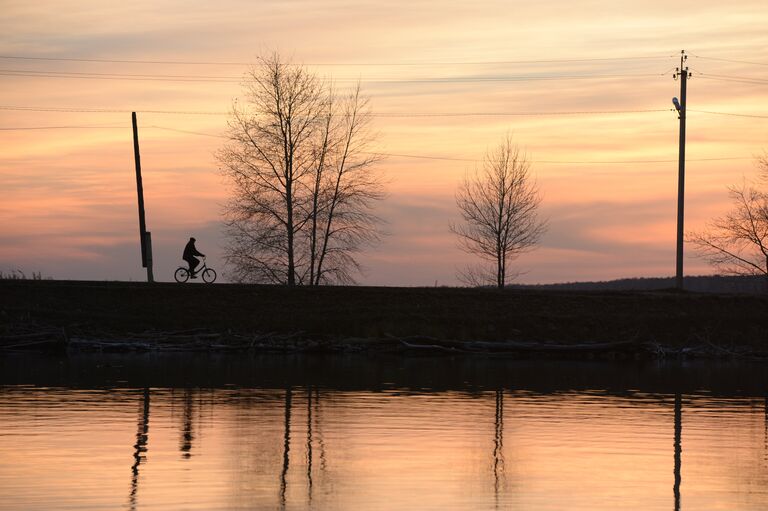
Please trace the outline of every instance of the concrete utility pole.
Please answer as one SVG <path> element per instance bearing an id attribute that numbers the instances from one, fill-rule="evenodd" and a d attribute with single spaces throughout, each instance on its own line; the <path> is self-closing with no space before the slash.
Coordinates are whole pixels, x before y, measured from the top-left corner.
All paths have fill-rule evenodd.
<path id="1" fill-rule="evenodd" d="M 137 188 L 140 237 L 142 264 L 143 267 L 147 268 L 147 282 L 153 282 L 152 254 L 151 241 L 151 233 L 146 231 L 144 204 L 143 189 L 139 148 L 136 113 L 132 111 L 132 121 L 134 146 L 135 164 Z"/>
<path id="2" fill-rule="evenodd" d="M 683 249 L 684 227 L 684 200 L 685 178 L 685 141 L 686 119 L 687 89 L 687 80 L 690 75 L 688 68 L 684 66 L 687 56 L 682 49 L 681 54 L 680 66 L 676 71 L 674 75 L 675 80 L 680 79 L 680 101 L 673 97 L 673 103 L 679 115 L 679 154 L 678 187 L 677 230 L 676 271 L 676 287 L 679 291 L 684 289 L 683 276 Z"/>

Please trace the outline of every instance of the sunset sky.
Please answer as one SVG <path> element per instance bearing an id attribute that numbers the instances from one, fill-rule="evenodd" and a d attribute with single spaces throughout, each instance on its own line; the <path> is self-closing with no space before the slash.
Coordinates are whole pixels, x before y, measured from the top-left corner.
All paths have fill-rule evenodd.
<path id="1" fill-rule="evenodd" d="M 457 269 L 474 260 L 459 249 L 448 223 L 459 219 L 453 195 L 460 180 L 508 131 L 528 155 L 544 196 L 542 211 L 550 227 L 539 248 L 516 261 L 526 283 L 608 279 L 637 276 L 673 276 L 675 268 L 678 124 L 670 99 L 680 93 L 672 76 L 683 48 L 689 55 L 686 215 L 687 231 L 728 210 L 727 186 L 756 176 L 754 157 L 768 150 L 768 12 L 765 0 L 631 1 L 422 1 L 396 2 L 325 0 L 307 1 L 1 1 L 0 41 L 0 271 L 23 270 L 61 279 L 145 279 L 140 259 L 130 111 L 138 111 L 148 231 L 153 235 L 156 279 L 170 281 L 188 236 L 194 236 L 211 264 L 224 272 L 221 208 L 229 193 L 212 154 L 220 147 L 232 100 L 240 95 L 242 75 L 259 54 L 275 50 L 346 87 L 359 79 L 371 102 L 378 139 L 372 150 L 390 155 L 378 167 L 388 183 L 388 197 L 378 208 L 389 236 L 359 258 L 367 270 L 360 283 L 374 285 L 453 285 Z M 714 271 L 687 247 L 686 274 L 706 274 Z"/>

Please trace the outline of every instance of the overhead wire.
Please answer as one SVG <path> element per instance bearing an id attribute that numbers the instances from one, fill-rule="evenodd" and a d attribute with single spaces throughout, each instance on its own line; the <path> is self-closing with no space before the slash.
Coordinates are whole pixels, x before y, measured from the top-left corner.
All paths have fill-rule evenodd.
<path id="1" fill-rule="evenodd" d="M 692 109 L 687 109 L 688 112 L 702 113 L 714 115 L 729 116 L 751 118 L 755 118 L 768 119 L 768 115 L 751 114 L 747 114 L 726 112 L 722 112 L 706 110 Z"/>
<path id="2" fill-rule="evenodd" d="M 146 77 L 134 77 L 126 75 L 118 76 L 110 76 L 88 75 L 84 73 L 71 74 L 67 73 L 57 73 L 59 74 L 37 72 L 31 73 L 12 71 L 0 70 L 0 76 L 15 77 L 57 78 L 100 80 L 140 81 L 173 82 L 191 82 L 214 83 L 239 83 L 241 80 L 229 79 L 203 78 L 169 78 L 145 76 Z"/>
<path id="3" fill-rule="evenodd" d="M 335 63 L 331 62 L 302 63 L 296 65 L 319 66 L 424 66 L 487 65 L 526 64 L 571 63 L 585 62 L 641 60 L 661 60 L 677 56 L 675 55 L 657 55 L 655 56 L 635 56 L 588 58 L 538 59 L 507 60 L 471 61 L 449 61 L 439 62 L 435 61 L 407 62 L 339 62 Z M 140 64 L 179 65 L 217 65 L 234 66 L 253 65 L 255 62 L 233 61 L 199 61 L 177 60 L 152 60 L 118 59 L 81 58 L 65 57 L 50 57 L 11 55 L 0 55 L 0 59 L 16 60 L 82 62 L 99 63 Z"/>
<path id="4" fill-rule="evenodd" d="M 768 83 L 768 82 L 755 81 L 742 79 L 724 78 L 715 77 L 704 75 L 698 75 L 698 77 L 707 80 L 711 80 L 727 82 L 740 83 L 755 85 L 764 85 Z"/>
<path id="5" fill-rule="evenodd" d="M 676 159 L 656 159 L 652 160 L 531 160 L 531 163 L 546 164 L 639 164 L 672 163 L 679 161 Z M 420 155 L 385 152 L 364 152 L 375 156 L 448 161 L 476 163 L 483 160 L 477 159 L 458 157 L 427 155 Z M 142 126 L 142 129 L 154 129 L 224 139 L 229 139 L 224 135 L 188 130 L 156 125 Z M 59 126 L 8 128 L 0 128 L 0 130 L 22 129 L 45 129 L 68 128 L 91 128 L 95 129 L 112 128 L 128 129 L 128 126 L 97 126 Z M 722 161 L 747 160 L 753 159 L 748 157 L 732 157 L 703 158 L 690 158 L 685 161 L 691 162 Z"/>
<path id="6" fill-rule="evenodd" d="M 584 111 L 561 111 L 539 112 L 530 111 L 522 112 L 425 112 L 421 113 L 403 112 L 390 112 L 367 114 L 371 117 L 395 117 L 393 118 L 406 117 L 416 118 L 423 117 L 463 117 L 486 116 L 496 117 L 519 116 L 561 116 L 598 115 L 630 114 L 635 113 L 655 113 L 668 111 L 671 109 L 631 109 L 629 110 L 606 110 Z"/>
<path id="7" fill-rule="evenodd" d="M 67 125 L 65 126 L 37 126 L 15 127 L 0 127 L 0 131 L 14 131 L 37 130 L 64 129 L 126 129 L 126 126 L 98 125 Z"/>
<path id="8" fill-rule="evenodd" d="M 27 73 L 35 75 L 44 75 L 48 74 L 61 75 L 71 75 L 102 76 L 116 78 L 130 77 L 145 78 L 188 78 L 211 79 L 220 79 L 237 80 L 243 77 L 231 76 L 195 75 L 178 75 L 156 74 L 142 74 L 120 73 L 107 73 L 85 72 L 64 71 L 44 70 L 5 69 L 0 69 L 1 73 Z"/>
<path id="9" fill-rule="evenodd" d="M 136 112 L 148 114 L 192 115 L 209 115 L 214 116 L 229 115 L 231 112 L 217 111 L 199 111 L 165 110 L 145 110 L 141 109 L 137 110 L 108 108 L 79 108 L 57 107 L 17 106 L 19 105 L 0 105 L 0 110 L 23 111 L 46 112 L 77 113 L 127 113 Z"/>
<path id="10" fill-rule="evenodd" d="M 514 116 L 570 116 L 593 115 L 616 115 L 642 113 L 656 113 L 674 111 L 670 108 L 663 109 L 649 109 L 574 111 L 526 112 L 389 112 L 366 114 L 371 117 L 452 117 L 491 116 L 495 117 Z M 232 112 L 218 111 L 166 110 L 122 109 L 114 108 L 85 108 L 49 107 L 10 105 L 0 105 L 0 110 L 42 112 L 81 113 L 129 113 L 133 112 L 149 114 L 176 115 L 192 115 L 223 116 L 230 115 Z M 689 112 L 752 118 L 768 118 L 768 115 L 735 113 L 736 112 L 721 112 L 709 110 L 688 109 Z"/>
<path id="11" fill-rule="evenodd" d="M 712 73 L 695 70 L 694 76 L 701 78 L 721 80 L 724 81 L 741 81 L 759 84 L 768 84 L 768 79 L 761 77 L 751 77 L 728 74 L 728 75 L 716 73 Z"/>
<path id="12" fill-rule="evenodd" d="M 630 164 L 663 163 L 676 163 L 679 159 L 660 159 L 656 160 L 531 160 L 531 163 L 546 164 Z M 453 157 L 448 157 L 421 155 L 373 152 L 374 153 L 367 153 L 376 155 L 420 159 L 472 162 L 480 162 L 480 159 L 472 159 Z M 749 157 L 719 157 L 717 158 L 687 158 L 686 162 L 724 161 L 741 160 L 749 160 L 754 159 Z"/>
<path id="13" fill-rule="evenodd" d="M 79 72 L 0 69 L 0 76 L 52 77 L 121 80 L 232 82 L 241 81 L 236 77 L 224 77 L 205 75 L 154 75 L 140 74 Z M 564 111 L 548 112 L 387 112 L 369 115 L 373 117 L 456 117 L 489 116 L 497 117 L 512 116 L 549 116 L 606 115 L 665 112 L 672 109 L 639 109 L 635 110 Z M 579 75 L 515 76 L 488 76 L 451 78 L 397 79 L 374 79 L 369 82 L 420 83 L 447 83 L 581 79 L 633 76 L 664 76 L 670 71 L 648 74 L 630 73 Z M 370 66 L 465 65 L 488 65 L 581 62 L 624 60 L 657 60 L 676 56 L 648 56 L 572 59 L 549 59 L 506 61 L 481 61 L 398 63 L 318 63 L 308 65 Z M 0 59 L 149 64 L 240 65 L 248 65 L 242 62 L 126 60 L 122 59 L 94 59 L 0 55 Z M 101 113 L 127 113 L 134 110 L 99 108 L 76 108 L 0 105 L 0 110 Z M 602 164 L 643 163 L 670 163 L 677 160 L 560 161 L 556 160 L 541 160 L 537 163 Z M 230 112 L 175 110 L 136 110 L 142 113 L 151 114 L 203 115 L 228 115 Z M 124 128 L 120 126 L 38 126 L 34 127 L 4 127 L 1 131 L 44 129 L 69 129 Z M 701 73 L 697 74 L 704 78 L 751 83 L 768 83 L 768 80 L 747 77 Z M 371 153 L 397 157 L 459 161 L 478 161 L 472 159 L 391 153 Z M 690 112 L 753 118 L 768 118 L 768 115 L 746 114 L 689 109 Z M 146 127 L 210 137 L 227 138 L 219 135 L 154 125 Z M 759 63 L 693 55 L 698 58 L 761 65 L 768 65 Z M 687 161 L 712 161 L 746 159 L 747 158 L 721 158 L 691 159 Z"/>
<path id="14" fill-rule="evenodd" d="M 369 83 L 427 83 L 431 84 L 450 83 L 517 82 L 565 80 L 585 80 L 609 78 L 638 77 L 653 77 L 662 76 L 667 73 L 613 73 L 611 74 L 567 75 L 552 74 L 544 76 L 515 75 L 511 76 L 476 76 L 454 77 L 420 78 L 394 78 L 334 79 L 334 82 L 345 83 L 354 83 L 358 82 Z M 96 73 L 12 70 L 0 69 L 0 76 L 15 77 L 58 78 L 101 80 L 114 80 L 168 82 L 235 83 L 242 83 L 243 79 L 234 77 L 211 77 L 195 75 L 140 75 Z"/>
<path id="15" fill-rule="evenodd" d="M 672 109 L 630 109 L 628 110 L 594 110 L 538 112 L 534 111 L 520 112 L 388 112 L 364 114 L 369 117 L 453 117 L 492 116 L 496 117 L 513 116 L 562 116 L 597 115 L 612 115 L 642 113 L 652 113 L 665 112 Z M 230 115 L 232 112 L 218 111 L 163 110 L 156 110 L 104 108 L 83 108 L 49 107 L 8 105 L 0 105 L 0 110 L 30 111 L 41 112 L 62 112 L 67 113 L 71 112 L 92 113 L 129 113 L 133 112 L 150 114 L 193 115 Z"/>
<path id="16" fill-rule="evenodd" d="M 751 65 L 764 66 L 768 66 L 768 63 L 764 62 L 746 61 L 747 60 L 731 59 L 727 58 L 711 57 L 694 54 L 688 54 L 693 57 L 704 60 L 720 61 L 725 62 L 747 64 Z"/>
<path id="17" fill-rule="evenodd" d="M 201 132 L 174 128 L 155 125 L 151 125 L 146 128 L 158 129 L 162 130 L 196 135 L 224 139 L 228 139 L 228 136 Z"/>

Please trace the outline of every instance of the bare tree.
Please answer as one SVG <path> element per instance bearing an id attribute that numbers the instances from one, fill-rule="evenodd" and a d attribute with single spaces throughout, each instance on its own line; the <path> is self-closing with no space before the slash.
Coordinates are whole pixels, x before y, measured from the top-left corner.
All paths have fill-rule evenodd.
<path id="1" fill-rule="evenodd" d="M 546 221 L 540 219 L 537 211 L 542 199 L 538 187 L 530 173 L 530 163 L 508 134 L 498 146 L 486 154 L 481 169 L 476 169 L 473 175 L 467 175 L 456 194 L 456 201 L 464 223 L 450 225 L 451 231 L 458 235 L 460 246 L 466 251 L 480 257 L 485 264 L 479 267 L 471 267 L 459 275 L 460 279 L 472 285 L 494 284 L 500 289 L 519 273 L 509 272 L 508 263 L 522 253 L 535 247 L 546 229 Z"/>
<path id="2" fill-rule="evenodd" d="M 373 166 L 379 159 L 365 150 L 372 141 L 368 100 L 361 95 L 359 85 L 347 95 L 338 95 L 330 84 L 301 66 L 283 62 L 277 53 L 260 59 L 245 77 L 245 104 L 234 103 L 228 131 L 229 142 L 216 154 L 222 172 L 231 182 L 232 196 L 225 208 L 228 242 L 226 256 L 235 280 L 293 285 L 319 285 L 325 283 L 352 283 L 360 267 L 356 256 L 363 248 L 379 240 L 378 219 L 373 212 L 374 204 L 384 197 L 383 188 Z"/>
<path id="3" fill-rule="evenodd" d="M 762 275 L 766 277 L 766 283 L 768 287 L 768 194 L 759 188 L 759 183 L 749 183 L 745 181 L 739 186 L 729 187 L 729 194 L 734 206 L 728 213 L 711 221 L 703 231 L 687 233 L 687 241 L 695 245 L 698 252 L 714 266 L 727 274 L 738 275 Z M 768 182 L 768 154 L 758 159 L 762 183 Z"/>

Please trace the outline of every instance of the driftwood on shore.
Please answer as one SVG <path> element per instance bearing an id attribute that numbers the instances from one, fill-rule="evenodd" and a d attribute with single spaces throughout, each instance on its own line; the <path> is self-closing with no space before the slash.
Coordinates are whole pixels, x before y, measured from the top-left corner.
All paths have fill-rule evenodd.
<path id="1" fill-rule="evenodd" d="M 364 352 L 381 353 L 468 355 L 519 357 L 624 359 L 631 358 L 735 358 L 768 361 L 768 354 L 733 347 L 728 348 L 705 341 L 685 347 L 665 346 L 655 342 L 633 339 L 610 342 L 557 343 L 509 340 L 499 341 L 476 341 L 443 339 L 426 336 L 398 337 L 390 334 L 380 338 L 325 338 L 301 332 L 283 333 L 272 332 L 247 335 L 229 332 L 214 332 L 201 328 L 175 331 L 155 331 L 121 334 L 98 332 L 69 332 L 66 328 L 0 335 L 0 352 L 36 351 L 55 352 L 219 352 L 248 351 L 257 352 L 312 353 Z"/>

